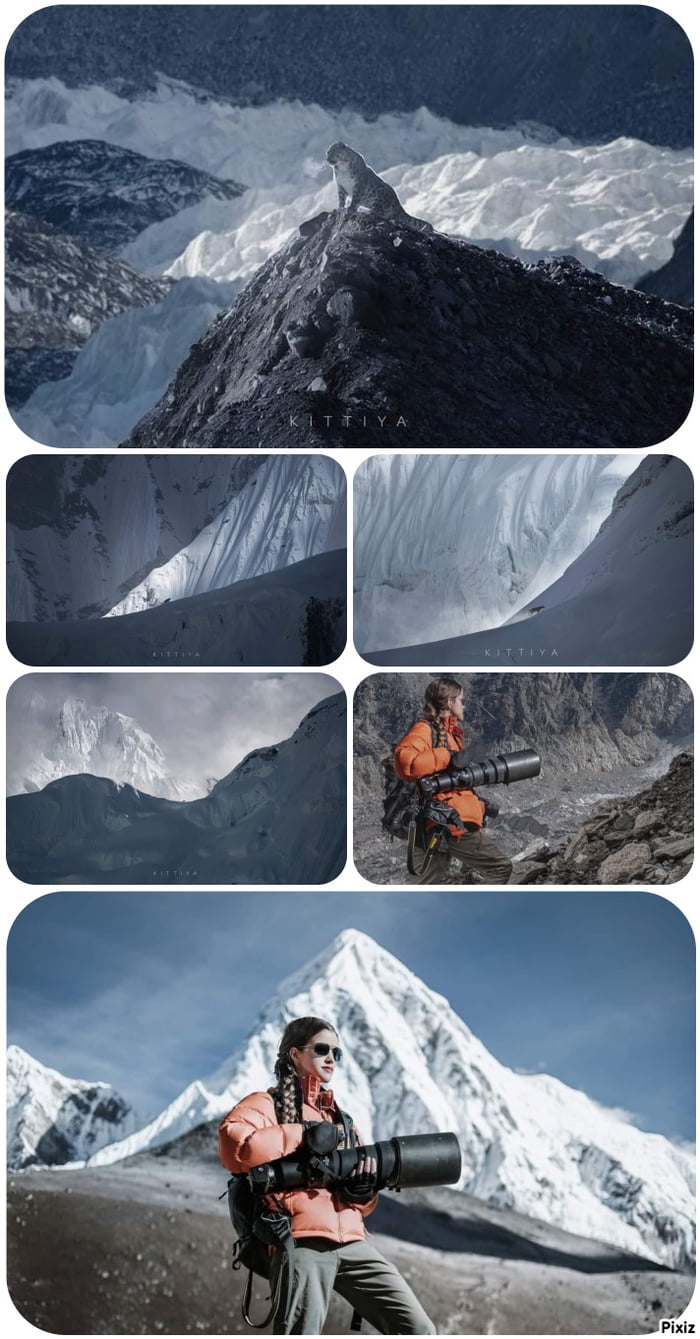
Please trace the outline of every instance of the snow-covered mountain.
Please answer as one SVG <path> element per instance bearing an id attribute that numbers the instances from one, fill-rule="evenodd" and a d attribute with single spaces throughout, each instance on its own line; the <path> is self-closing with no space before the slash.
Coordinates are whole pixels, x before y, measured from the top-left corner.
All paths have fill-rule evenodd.
<path id="1" fill-rule="evenodd" d="M 80 698 L 66 700 L 60 708 L 56 724 L 41 753 L 34 757 L 28 766 L 20 764 L 19 770 L 11 757 L 8 761 L 8 794 L 13 795 L 34 793 L 60 778 L 84 774 L 111 779 L 119 787 L 127 785 L 141 791 L 170 800 L 184 801 L 194 799 L 203 793 L 195 784 L 174 779 L 168 772 L 165 755 L 155 740 L 130 717 L 104 707 L 90 707 Z"/>
<path id="2" fill-rule="evenodd" d="M 178 456 L 65 457 L 60 461 L 29 457 L 12 468 L 8 483 L 8 618 L 20 621 L 95 618 L 112 611 L 145 608 L 164 599 L 177 599 L 278 570 L 319 553 L 345 546 L 345 481 L 343 471 L 328 457 L 207 456 L 185 452 Z"/>
<path id="3" fill-rule="evenodd" d="M 496 554 L 490 563 L 488 542 L 465 500 L 463 544 L 470 554 L 459 569 L 448 542 L 435 548 L 423 571 L 407 557 L 403 598 L 391 585 L 403 579 L 396 549 L 402 545 L 404 507 L 394 511 L 384 537 L 384 550 L 396 566 L 382 580 L 377 573 L 371 581 L 360 581 L 356 619 L 357 636 L 368 621 L 375 643 L 363 647 L 376 664 L 483 663 L 518 661 L 535 654 L 542 663 L 575 664 L 675 664 L 689 652 L 693 634 L 693 478 L 687 466 L 675 457 L 656 455 L 647 457 L 624 479 L 635 458 L 623 462 L 621 473 L 603 466 L 598 483 L 621 484 L 602 523 L 593 501 L 582 528 L 576 531 L 576 508 L 549 541 L 546 506 L 537 520 L 537 503 L 528 518 L 532 498 L 523 489 L 514 510 L 519 532 L 503 549 L 496 523 Z M 480 587 L 496 587 L 504 579 L 511 584 L 507 596 L 518 610 L 503 620 L 503 603 L 494 598 L 491 618 L 480 603 Z M 538 543 L 546 545 L 546 558 L 528 581 L 520 585 L 529 547 Z M 376 534 L 366 511 L 362 511 L 363 553 L 370 571 Z M 394 650 L 377 650 L 389 642 L 383 630 L 390 623 L 377 618 L 375 603 L 396 610 L 393 626 Z M 573 521 L 575 543 L 570 548 L 557 542 Z M 427 583 L 432 583 L 432 600 L 420 599 Z M 579 463 L 605 461 L 600 457 L 578 457 Z M 451 636 L 435 636 L 448 622 Z M 365 497 L 366 510 L 371 512 L 371 498 Z M 403 645 L 395 640 L 400 627 Z"/>
<path id="4" fill-rule="evenodd" d="M 691 649 L 693 630 L 693 480 L 687 465 L 670 455 L 648 455 L 621 486 L 599 531 L 577 553 L 574 547 L 560 574 L 546 563 L 523 591 L 514 586 L 518 609 L 510 618 L 472 630 L 470 613 L 451 612 L 451 637 L 434 637 L 440 622 L 436 615 L 429 630 L 423 620 L 423 634 L 430 630 L 430 639 L 380 652 L 368 647 L 368 657 L 376 664 L 432 664 L 437 659 L 447 664 L 489 664 L 535 656 L 543 663 L 574 664 L 677 664 Z M 403 624 L 404 635 L 416 636 L 418 620 L 409 606 Z M 436 592 L 434 606 L 438 616 L 440 598 Z M 381 637 L 381 626 L 375 622 L 375 637 Z M 368 603 L 369 590 L 364 589 L 364 608 Z M 598 518 L 592 509 L 593 526 Z"/>
<path id="5" fill-rule="evenodd" d="M 126 1137 L 137 1128 L 137 1114 L 108 1083 L 71 1079 L 42 1064 L 17 1045 L 10 1045 L 7 1057 L 7 1157 L 9 1168 L 23 1168 L 34 1165 L 57 1165 L 84 1160 L 116 1138 Z"/>
<path id="6" fill-rule="evenodd" d="M 280 569 L 324 551 L 345 546 L 345 498 L 338 467 L 330 457 L 268 457 L 239 493 L 193 540 L 165 564 L 152 570 L 144 581 L 133 587 L 125 598 L 108 611 L 110 616 L 129 614 L 172 600 L 195 596 Z"/>
<path id="7" fill-rule="evenodd" d="M 17 420 L 27 434 L 54 447 L 114 445 L 125 438 L 170 382 L 186 352 L 217 313 L 272 255 L 279 252 L 303 220 L 333 206 L 334 192 L 324 151 L 338 138 L 355 145 L 396 188 L 405 205 L 442 231 L 531 261 L 565 252 L 618 283 L 628 284 L 667 263 L 692 206 L 692 155 L 690 149 L 661 147 L 627 136 L 581 144 L 540 124 L 522 123 L 506 129 L 456 124 L 427 110 L 371 115 L 323 107 L 314 102 L 272 100 L 264 106 L 239 106 L 160 75 L 146 93 L 90 85 L 71 89 L 55 78 L 11 81 L 7 121 L 12 164 L 23 168 L 15 184 L 39 211 L 63 215 L 93 236 L 92 222 L 82 217 L 95 203 L 97 234 L 115 232 L 104 218 L 105 194 L 116 189 L 120 199 L 119 223 L 139 232 L 123 246 L 121 256 L 137 269 L 209 284 L 170 298 L 158 308 L 97 331 L 67 377 L 38 387 Z M 249 188 L 228 198 L 232 177 Z M 27 163 L 41 169 L 28 186 Z M 87 174 L 97 156 L 100 181 Z"/>
<path id="8" fill-rule="evenodd" d="M 229 201 L 242 193 L 246 188 L 235 182 L 220 180 L 185 163 L 160 158 L 151 160 L 142 154 L 96 139 L 60 140 L 41 149 L 32 149 L 10 156 L 6 163 L 6 201 L 24 214 L 34 215 L 66 233 L 79 238 L 98 251 L 115 252 L 150 225 L 208 198 Z"/>
<path id="9" fill-rule="evenodd" d="M 279 744 L 253 750 L 202 799 L 179 803 L 92 775 L 70 775 L 53 782 L 37 792 L 10 797 L 7 803 L 7 860 L 14 872 L 27 882 L 166 884 L 175 882 L 229 884 L 326 883 L 336 877 L 344 865 L 346 850 L 346 700 L 343 692 L 322 701 L 306 714 L 293 735 Z"/>
<path id="10" fill-rule="evenodd" d="M 265 574 L 197 595 L 175 599 L 116 618 L 95 618 L 56 622 L 7 622 L 7 645 L 18 659 L 33 667 L 66 665 L 153 666 L 154 655 L 168 663 L 232 666 L 328 665 L 342 653 L 346 642 L 347 554 L 345 548 L 323 553 Z"/>
<path id="11" fill-rule="evenodd" d="M 365 1139 L 452 1129 L 459 1136 L 463 1157 L 462 1188 L 485 1200 L 676 1267 L 687 1268 L 693 1256 L 693 1160 L 663 1136 L 644 1133 L 582 1093 L 547 1075 L 521 1075 L 498 1063 L 447 1003 L 368 936 L 349 929 L 297 974 L 284 981 L 263 1010 L 247 1038 L 213 1075 L 189 1085 L 156 1119 L 136 1133 L 97 1152 L 89 1162 L 100 1166 L 170 1141 L 203 1122 L 217 1119 L 246 1094 L 269 1086 L 280 1035 L 287 1020 L 310 1014 L 338 1022 L 345 1057 L 333 1083 L 339 1102 L 352 1113 Z"/>
<path id="12" fill-rule="evenodd" d="M 79 240 L 62 233 L 48 223 L 10 209 L 6 213 L 6 267 L 5 278 L 6 344 L 14 356 L 9 368 L 7 395 L 12 405 L 23 403 L 39 383 L 26 370 L 36 368 L 36 377 L 47 364 L 48 353 L 70 353 L 69 371 L 76 353 L 101 323 L 125 310 L 159 304 L 172 285 L 170 280 L 140 274 L 126 263 L 100 254 Z"/>
<path id="13" fill-rule="evenodd" d="M 564 571 L 590 543 L 609 511 L 620 485 L 635 466 L 636 458 L 586 454 L 567 456 L 520 456 L 509 454 L 498 456 L 375 456 L 363 462 L 354 477 L 355 523 L 354 558 L 355 638 L 358 649 L 364 651 L 432 640 L 495 626 Z"/>

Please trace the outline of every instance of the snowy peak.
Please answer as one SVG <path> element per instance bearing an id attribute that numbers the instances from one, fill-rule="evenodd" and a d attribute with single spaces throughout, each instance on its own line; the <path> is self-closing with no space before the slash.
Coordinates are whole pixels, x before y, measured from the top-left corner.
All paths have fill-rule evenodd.
<path id="1" fill-rule="evenodd" d="M 37 791 L 58 778 L 87 773 L 113 780 L 119 785 L 129 784 L 136 790 L 170 799 L 193 799 L 198 793 L 194 786 L 176 781 L 168 775 L 166 758 L 156 741 L 130 717 L 105 707 L 90 707 L 81 699 L 67 699 L 60 707 L 54 731 L 39 755 L 20 776 L 10 776 L 10 794 Z"/>
<path id="2" fill-rule="evenodd" d="M 498 1062 L 441 997 L 365 934 L 347 929 L 299 972 L 285 980 L 262 1011 L 244 1043 L 207 1079 L 191 1087 L 144 1130 L 95 1156 L 94 1163 L 111 1162 L 179 1136 L 202 1119 L 216 1120 L 247 1093 L 269 1087 L 280 1037 L 288 1020 L 310 1014 L 327 1020 L 338 1030 L 344 1054 L 333 1084 L 338 1101 L 353 1114 L 364 1139 L 443 1130 L 456 1131 L 463 1152 L 463 1188 L 485 1200 L 684 1269 L 694 1257 L 692 1160 L 661 1136 L 643 1133 L 588 1097 L 547 1075 L 519 1075 Z"/>
<path id="3" fill-rule="evenodd" d="M 253 751 L 205 796 L 181 804 L 93 775 L 65 775 L 38 793 L 14 795 L 8 802 L 8 864 L 26 882 L 163 884 L 182 870 L 190 883 L 248 884 L 326 883 L 340 874 L 346 859 L 346 706 L 342 691 L 325 700 L 309 712 L 290 739 Z"/>
<path id="4" fill-rule="evenodd" d="M 107 1083 L 71 1079 L 45 1066 L 18 1046 L 11 1045 L 7 1057 L 7 1146 L 9 1167 L 19 1168 L 35 1165 L 62 1165 L 68 1162 L 83 1161 L 109 1142 L 127 1135 L 136 1128 L 136 1115 L 126 1101 Z"/>

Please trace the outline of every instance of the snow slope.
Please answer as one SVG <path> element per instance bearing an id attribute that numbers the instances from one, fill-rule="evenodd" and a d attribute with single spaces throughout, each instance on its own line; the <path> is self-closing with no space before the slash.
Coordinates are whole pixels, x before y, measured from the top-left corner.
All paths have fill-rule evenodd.
<path id="1" fill-rule="evenodd" d="M 174 779 L 168 774 L 166 758 L 156 741 L 130 717 L 107 708 L 89 708 L 81 698 L 67 700 L 62 704 L 53 732 L 44 745 L 44 751 L 33 758 L 28 766 L 11 754 L 8 759 L 8 794 L 13 795 L 40 791 L 48 784 L 60 778 L 89 773 L 95 776 L 110 778 L 119 786 L 127 785 L 170 800 L 190 800 L 202 793 L 196 785 Z"/>
<path id="2" fill-rule="evenodd" d="M 153 607 L 168 599 L 180 600 L 286 567 L 312 555 L 345 545 L 345 500 L 340 469 L 331 458 L 294 457 L 268 457 L 244 488 L 193 541 L 162 566 L 155 569 L 108 612 L 110 616 L 118 616 Z"/>
<path id="3" fill-rule="evenodd" d="M 347 550 L 341 549 L 309 558 L 274 571 L 184 599 L 175 599 L 117 618 L 87 619 L 54 623 L 7 623 L 7 641 L 13 655 L 31 666 L 58 665 L 152 666 L 158 664 L 242 666 L 325 665 L 342 653 L 346 639 Z"/>
<path id="4" fill-rule="evenodd" d="M 206 1121 L 217 1119 L 246 1094 L 269 1086 L 280 1035 L 287 1020 L 304 1014 L 338 1019 L 345 1059 L 333 1087 L 342 1106 L 351 1111 L 365 1139 L 452 1129 L 459 1136 L 463 1157 L 462 1188 L 493 1204 L 519 1211 L 587 1237 L 614 1244 L 675 1267 L 688 1267 L 693 1255 L 693 1160 L 664 1137 L 640 1131 L 585 1095 L 546 1075 L 520 1075 L 500 1064 L 440 997 L 367 936 L 349 929 L 297 974 L 283 982 L 258 1019 L 245 1042 L 210 1077 L 190 1084 L 157 1118 L 135 1134 L 97 1152 L 89 1163 L 100 1166 L 167 1142 Z"/>
<path id="5" fill-rule="evenodd" d="M 639 458 L 586 454 L 566 456 L 520 456 L 508 453 L 500 456 L 374 456 L 360 465 L 354 479 L 355 519 L 354 557 L 355 639 L 358 650 L 368 652 L 445 637 L 459 629 L 472 632 L 495 625 L 560 574 L 587 547 L 610 509 L 617 490 Z"/>
<path id="6" fill-rule="evenodd" d="M 168 560 L 225 510 L 269 459 L 261 456 L 181 454 L 177 456 L 155 455 L 66 456 L 56 461 L 33 457 L 16 464 L 8 477 L 8 549 L 7 612 L 10 619 L 37 621 L 65 618 L 93 618 L 107 612 L 155 566 Z M 305 458 L 295 458 L 302 475 Z M 254 520 L 257 527 L 265 525 L 262 515 Z M 287 489 L 291 471 L 283 469 Z"/>
<path id="7" fill-rule="evenodd" d="M 109 1084 L 68 1078 L 42 1064 L 19 1047 L 11 1044 L 7 1057 L 7 1160 L 10 1168 L 21 1168 L 36 1164 L 57 1165 L 86 1159 L 98 1149 L 114 1140 L 128 1135 L 137 1128 L 137 1114 Z"/>
<path id="8" fill-rule="evenodd" d="M 307 713 L 292 736 L 277 745 L 253 750 L 203 798 L 180 804 L 92 775 L 72 775 L 53 782 L 38 792 L 11 797 L 7 803 L 7 859 L 13 871 L 27 882 L 162 884 L 183 883 L 246 884 L 325 883 L 336 877 L 346 861 L 346 705 L 344 692 L 324 700 Z"/>
<path id="9" fill-rule="evenodd" d="M 340 466 L 326 456 L 203 456 L 190 453 L 180 457 L 123 456 L 94 458 L 88 466 L 83 458 L 67 457 L 63 466 L 20 465 L 9 477 L 8 618 L 22 622 L 132 613 L 169 600 L 192 597 L 279 570 L 327 551 L 346 547 L 345 477 Z M 42 506 L 33 504 L 32 491 L 49 496 Z"/>
<path id="10" fill-rule="evenodd" d="M 531 582 L 515 613 L 503 626 L 493 626 L 476 633 L 366 654 L 376 664 L 492 664 L 511 661 L 522 666 L 528 657 L 547 663 L 622 665 L 674 665 L 690 651 L 693 637 L 693 479 L 686 465 L 675 457 L 647 456 L 621 487 L 611 511 L 592 540 L 556 580 Z"/>

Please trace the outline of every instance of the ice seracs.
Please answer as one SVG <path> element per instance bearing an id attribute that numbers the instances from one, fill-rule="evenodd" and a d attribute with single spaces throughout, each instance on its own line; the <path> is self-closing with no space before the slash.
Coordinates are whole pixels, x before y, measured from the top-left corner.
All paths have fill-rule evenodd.
<path id="1" fill-rule="evenodd" d="M 510 453 L 499 456 L 376 456 L 362 463 L 355 476 L 355 636 L 359 651 L 371 651 L 432 641 L 497 626 L 560 575 L 589 544 L 609 512 L 620 485 L 634 468 L 639 457 L 583 454 L 576 456 L 521 456 Z"/>
<path id="2" fill-rule="evenodd" d="M 345 494 L 336 464 L 327 457 L 269 457 L 243 488 L 192 541 L 165 564 L 156 568 L 108 613 L 111 617 L 127 614 L 165 602 L 200 594 L 286 567 L 327 550 L 345 547 Z"/>

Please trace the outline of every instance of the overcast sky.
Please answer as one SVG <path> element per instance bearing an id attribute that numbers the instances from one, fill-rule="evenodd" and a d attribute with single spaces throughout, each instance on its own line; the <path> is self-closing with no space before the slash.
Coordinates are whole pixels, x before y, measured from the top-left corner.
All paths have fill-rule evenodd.
<path id="1" fill-rule="evenodd" d="M 693 1138 L 694 947 L 691 931 L 683 915 L 665 898 L 643 892 L 470 891 L 368 892 L 57 892 L 34 901 L 19 916 L 8 939 L 9 1039 L 69 1077 L 108 1080 L 147 1117 L 157 1112 L 193 1079 L 208 1076 L 244 1037 L 281 980 L 301 967 L 348 926 L 366 932 L 442 995 L 500 1061 L 516 1069 L 548 1072 L 607 1106 L 626 1110 L 642 1128 L 685 1139 Z"/>
<path id="2" fill-rule="evenodd" d="M 60 707 L 67 698 L 81 698 L 91 707 L 106 707 L 134 718 L 157 742 L 165 754 L 171 775 L 178 779 L 204 780 L 226 776 L 251 749 L 281 742 L 295 731 L 304 715 L 322 699 L 340 690 L 337 682 L 328 675 L 291 673 L 250 674 L 228 672 L 216 673 L 159 673 L 29 674 L 14 683 L 7 698 L 8 758 L 15 776 L 46 748 L 54 733 Z"/>

